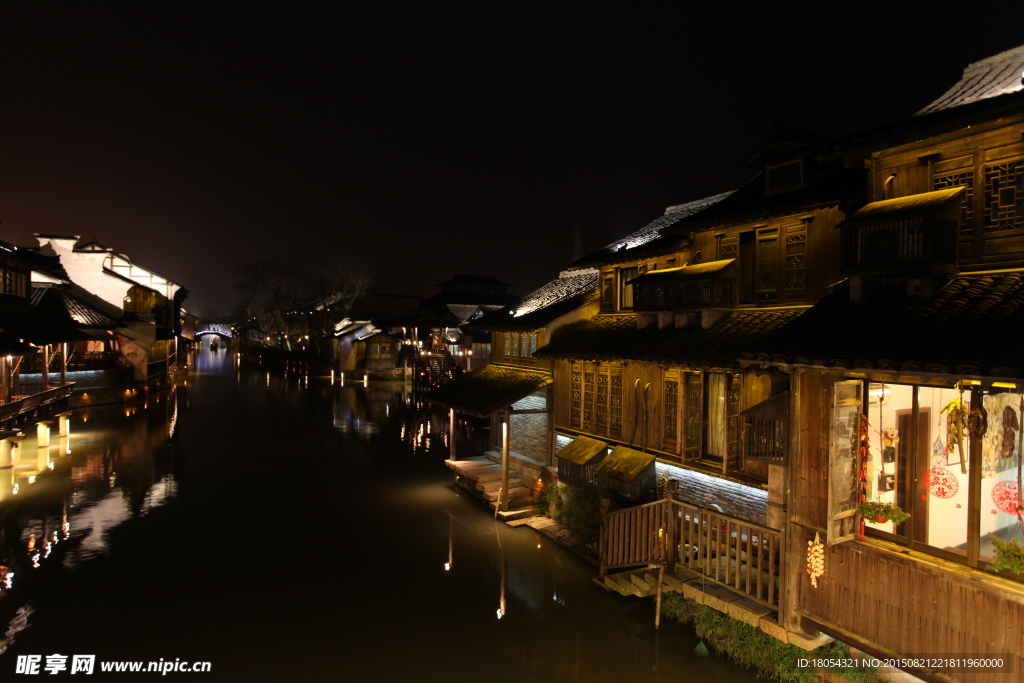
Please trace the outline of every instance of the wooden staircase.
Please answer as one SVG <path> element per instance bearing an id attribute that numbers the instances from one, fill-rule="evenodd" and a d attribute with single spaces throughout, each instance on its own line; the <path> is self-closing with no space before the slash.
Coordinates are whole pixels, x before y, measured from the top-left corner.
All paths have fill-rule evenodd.
<path id="1" fill-rule="evenodd" d="M 502 483 L 502 468 L 499 462 L 495 462 L 495 454 L 490 454 L 457 461 L 446 461 L 447 466 L 455 472 L 456 484 L 471 494 L 489 503 L 494 507 L 498 504 Z M 535 500 L 531 489 L 526 486 L 522 477 L 510 467 L 509 480 L 509 513 L 504 513 L 502 518 L 507 520 L 536 514 Z"/>

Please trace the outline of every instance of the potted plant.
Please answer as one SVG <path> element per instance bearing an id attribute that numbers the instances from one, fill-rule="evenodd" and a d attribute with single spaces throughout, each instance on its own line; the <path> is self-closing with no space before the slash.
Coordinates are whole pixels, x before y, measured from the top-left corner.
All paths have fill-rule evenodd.
<path id="1" fill-rule="evenodd" d="M 996 553 L 996 559 L 988 567 L 991 572 L 998 572 L 1004 570 L 1008 570 L 1016 574 L 1020 574 L 1024 573 L 1024 547 L 1015 539 L 1006 540 L 1006 541 L 1000 539 L 991 533 L 989 537 L 995 547 Z"/>
<path id="2" fill-rule="evenodd" d="M 902 524 L 911 516 L 894 503 L 877 500 L 875 501 L 866 501 L 860 504 L 857 509 L 857 513 L 862 516 L 874 519 L 876 523 L 885 523 L 891 521 L 896 524 Z"/>

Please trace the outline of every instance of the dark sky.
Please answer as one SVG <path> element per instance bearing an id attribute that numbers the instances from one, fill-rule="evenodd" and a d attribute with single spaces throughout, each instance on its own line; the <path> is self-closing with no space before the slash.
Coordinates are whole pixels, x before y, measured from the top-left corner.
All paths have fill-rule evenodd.
<path id="1" fill-rule="evenodd" d="M 454 273 L 493 274 L 524 294 L 557 274 L 570 258 L 573 223 L 580 222 L 588 251 L 652 221 L 665 207 L 734 188 L 749 178 L 741 163 L 778 120 L 840 136 L 912 114 L 954 83 L 968 63 L 1024 43 L 1024 2 L 819 3 L 791 11 L 779 3 L 694 2 L 646 3 L 405 2 L 339 3 L 330 11 L 307 3 L 19 2 L 0 3 L 0 239 L 32 245 L 35 232 L 92 236 L 192 290 L 185 307 L 208 316 L 231 309 L 239 264 L 283 253 L 359 252 L 375 262 L 380 291 L 429 295 Z"/>

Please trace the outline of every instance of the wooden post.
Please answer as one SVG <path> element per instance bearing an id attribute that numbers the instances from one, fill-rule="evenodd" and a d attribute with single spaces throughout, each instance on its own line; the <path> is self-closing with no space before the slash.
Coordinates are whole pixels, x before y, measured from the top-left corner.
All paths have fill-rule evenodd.
<path id="1" fill-rule="evenodd" d="M 663 563 L 659 569 L 657 590 L 656 597 L 656 604 L 655 626 L 656 631 L 660 626 L 660 616 L 663 587 L 663 578 L 665 570 L 665 566 Z"/>
<path id="2" fill-rule="evenodd" d="M 782 528 L 781 541 L 780 572 L 779 623 L 789 631 L 800 631 L 802 619 L 797 612 L 800 586 L 803 575 L 800 571 L 801 563 L 798 558 L 802 557 L 806 552 L 793 530 L 794 506 L 789 504 L 792 500 L 794 484 L 797 474 L 804 460 L 801 450 L 801 386 L 804 370 L 798 369 L 790 374 L 789 439 L 784 478 L 783 503 L 785 507 L 783 515 L 786 522 Z"/>
<path id="3" fill-rule="evenodd" d="M 499 499 L 499 505 L 502 512 L 508 511 L 508 492 L 510 476 L 509 432 L 509 423 L 511 415 L 510 407 L 504 411 L 504 420 L 502 424 L 502 487 Z"/>
<path id="4" fill-rule="evenodd" d="M 61 385 L 66 384 L 68 345 L 66 341 L 61 344 Z"/>
<path id="5" fill-rule="evenodd" d="M 47 344 L 41 347 L 42 360 L 41 383 L 41 391 L 45 391 L 49 388 L 48 383 L 49 350 L 50 346 Z"/>
<path id="6" fill-rule="evenodd" d="M 982 440 L 971 433 L 969 437 L 968 506 L 968 523 L 967 558 L 969 567 L 978 568 L 980 549 L 980 526 L 982 495 Z M 971 391 L 970 403 L 970 410 L 982 407 L 983 393 L 980 387 L 973 387 Z"/>
<path id="7" fill-rule="evenodd" d="M 449 430 L 450 452 L 449 460 L 453 462 L 457 460 L 456 441 L 456 420 L 454 407 L 449 410 Z"/>

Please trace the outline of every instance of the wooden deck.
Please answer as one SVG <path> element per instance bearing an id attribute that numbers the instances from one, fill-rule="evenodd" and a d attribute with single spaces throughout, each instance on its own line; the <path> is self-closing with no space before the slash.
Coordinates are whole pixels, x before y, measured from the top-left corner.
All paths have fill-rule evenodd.
<path id="1" fill-rule="evenodd" d="M 497 501 L 502 481 L 502 466 L 483 455 L 468 459 L 453 461 L 446 461 L 447 466 L 456 473 L 456 483 L 466 490 L 483 499 L 490 502 Z M 508 495 L 510 499 L 531 497 L 531 490 L 525 486 L 522 478 L 517 475 L 514 471 L 510 470 L 509 489 Z"/>

